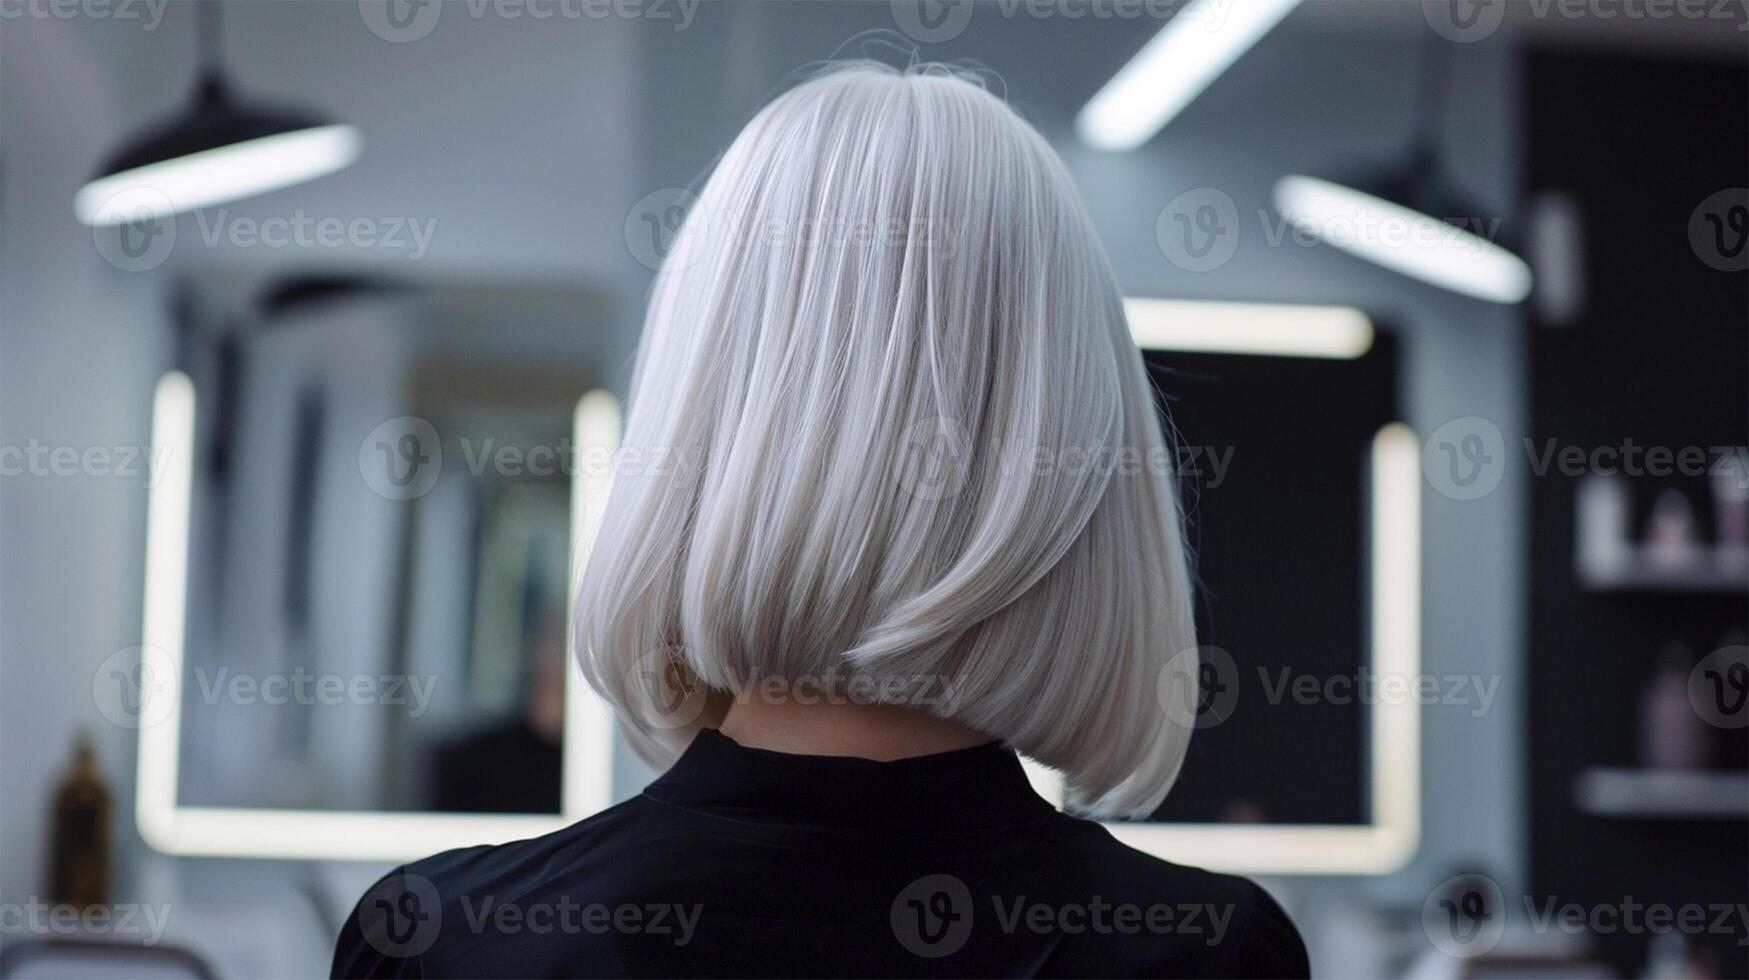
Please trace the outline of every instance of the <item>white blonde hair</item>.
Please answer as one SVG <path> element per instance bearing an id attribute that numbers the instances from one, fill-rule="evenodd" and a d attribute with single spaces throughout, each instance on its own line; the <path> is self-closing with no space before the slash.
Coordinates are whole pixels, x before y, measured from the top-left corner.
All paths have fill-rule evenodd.
<path id="1" fill-rule="evenodd" d="M 655 283 L 634 375 L 623 451 L 579 588 L 575 639 L 586 678 L 612 705 L 638 753 L 664 767 L 725 702 L 770 678 L 873 677 L 880 701 L 904 703 L 933 678 L 957 691 L 952 704 L 911 702 L 991 735 L 1064 773 L 1072 807 L 1097 816 L 1143 816 L 1158 806 L 1178 774 L 1191 732 L 1196 668 L 1189 576 L 1170 459 L 1140 355 L 1130 338 L 1114 275 L 1061 161 L 1032 127 L 977 83 L 936 65 L 900 70 L 861 62 L 837 67 L 778 96 L 750 122 L 720 160 L 687 217 Z M 706 703 L 677 713 L 697 683 Z"/>

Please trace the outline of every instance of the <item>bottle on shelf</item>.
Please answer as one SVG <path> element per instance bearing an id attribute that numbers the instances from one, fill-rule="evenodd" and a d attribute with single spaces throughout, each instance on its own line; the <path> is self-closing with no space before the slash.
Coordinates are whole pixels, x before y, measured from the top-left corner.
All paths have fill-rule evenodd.
<path id="1" fill-rule="evenodd" d="M 1630 500 L 1627 488 L 1621 476 L 1593 473 L 1581 479 L 1577 493 L 1577 563 L 1582 577 L 1594 580 L 1610 578 L 1623 572 L 1631 562 L 1631 547 L 1629 542 Z"/>
<path id="2" fill-rule="evenodd" d="M 52 819 L 51 896 L 56 905 L 69 905 L 80 910 L 107 904 L 109 897 L 110 871 L 110 795 L 98 769 L 95 749 L 88 735 L 81 734 L 76 742 L 73 765 L 56 792 Z"/>
<path id="3" fill-rule="evenodd" d="M 1647 526 L 1645 553 L 1650 565 L 1664 571 L 1679 571 L 1691 568 L 1700 552 L 1696 518 L 1689 500 L 1681 491 L 1674 488 L 1666 488 L 1657 495 Z"/>

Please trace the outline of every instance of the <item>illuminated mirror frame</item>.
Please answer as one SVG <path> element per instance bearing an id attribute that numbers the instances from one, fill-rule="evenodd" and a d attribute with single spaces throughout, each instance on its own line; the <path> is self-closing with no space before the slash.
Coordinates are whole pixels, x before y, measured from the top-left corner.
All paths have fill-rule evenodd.
<path id="1" fill-rule="evenodd" d="M 176 799 L 181 727 L 180 703 L 196 397 L 188 375 L 173 370 L 156 387 L 152 424 L 153 452 L 166 454 L 167 470 L 148 500 L 143 646 L 163 652 L 169 681 L 144 695 L 172 699 L 167 718 L 139 731 L 136 821 L 147 844 L 164 853 L 310 859 L 405 860 L 460 846 L 495 843 L 546 834 L 611 806 L 615 731 L 611 711 L 589 690 L 572 658 L 568 659 L 561 813 L 549 815 L 400 813 L 179 806 Z M 1420 710 L 1413 697 L 1398 704 L 1369 705 L 1369 824 L 1296 826 L 1174 823 L 1107 823 L 1116 838 L 1150 854 L 1217 870 L 1253 874 L 1384 874 L 1404 866 L 1417 848 L 1420 828 Z M 1371 448 L 1369 664 L 1381 674 L 1414 677 L 1420 671 L 1420 445 L 1408 426 L 1391 422 L 1376 433 Z M 1124 304 L 1136 342 L 1145 349 L 1344 359 L 1359 357 L 1372 346 L 1373 325 L 1363 312 L 1346 307 L 1128 299 Z M 609 475 L 579 464 L 572 482 L 573 573 L 582 567 L 604 506 Z M 617 397 L 595 390 L 577 402 L 573 429 L 579 452 L 618 448 L 621 421 Z M 1064 791 L 1059 773 L 1027 760 L 1027 773 L 1042 796 L 1060 803 Z"/>
<path id="2" fill-rule="evenodd" d="M 1385 874 L 1405 866 L 1418 847 L 1420 828 L 1420 708 L 1414 697 L 1368 706 L 1368 789 L 1371 823 L 1347 825 L 1246 825 L 1221 823 L 1115 822 L 1104 825 L 1120 841 L 1158 857 L 1220 871 L 1250 874 Z M 1371 444 L 1369 519 L 1369 666 L 1382 675 L 1413 677 L 1420 673 L 1420 581 L 1421 577 L 1420 444 L 1410 427 L 1395 421 L 1379 429 Z M 1371 349 L 1375 328 L 1363 311 L 1347 307 L 1238 303 L 1214 303 L 1126 298 L 1125 309 L 1135 341 L 1143 349 L 1318 358 L 1355 359 Z M 1060 773 L 1027 760 L 1027 772 L 1038 792 L 1059 805 L 1064 795 Z"/>
<path id="3" fill-rule="evenodd" d="M 135 818 L 141 836 L 152 848 L 168 854 L 296 859 L 406 860 L 457 847 L 504 842 L 553 832 L 611 805 L 613 720 L 607 708 L 586 686 L 574 661 L 568 658 L 560 813 L 548 814 L 486 814 L 185 806 L 178 803 L 184 648 L 197 395 L 190 377 L 176 370 L 162 376 L 155 390 L 151 428 L 153 454 L 163 453 L 167 469 L 148 497 L 142 655 L 153 657 L 151 684 L 142 686 L 141 720 L 151 719 L 138 732 Z M 585 453 L 618 448 L 621 419 L 617 397 L 599 389 L 584 396 L 573 410 L 573 439 L 580 459 L 571 477 L 572 573 L 580 567 L 601 515 L 607 473 L 594 474 L 582 463 Z M 151 699 L 168 699 L 168 710 L 147 706 Z"/>

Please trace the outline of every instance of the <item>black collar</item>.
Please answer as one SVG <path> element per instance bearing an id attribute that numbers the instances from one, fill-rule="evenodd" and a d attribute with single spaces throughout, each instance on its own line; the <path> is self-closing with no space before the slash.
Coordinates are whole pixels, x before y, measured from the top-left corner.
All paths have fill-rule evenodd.
<path id="1" fill-rule="evenodd" d="M 987 827 L 1015 824 L 1051 814 L 1055 808 L 1034 792 L 1016 754 L 995 742 L 964 749 L 885 762 L 849 757 L 801 755 L 744 747 L 714 729 L 704 729 L 669 770 L 646 789 L 646 795 L 673 805 L 747 819 L 796 820 L 824 825 L 911 830 Z"/>

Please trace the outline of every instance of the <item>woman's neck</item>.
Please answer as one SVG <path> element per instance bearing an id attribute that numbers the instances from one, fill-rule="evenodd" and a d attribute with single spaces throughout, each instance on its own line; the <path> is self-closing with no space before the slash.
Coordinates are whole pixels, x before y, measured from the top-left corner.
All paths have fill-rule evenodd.
<path id="1" fill-rule="evenodd" d="M 991 737 L 964 725 L 915 710 L 891 705 L 817 701 L 809 705 L 790 700 L 779 703 L 752 696 L 732 701 L 719 727 L 721 733 L 745 747 L 796 754 L 855 757 L 886 761 L 962 749 L 991 742 Z"/>

